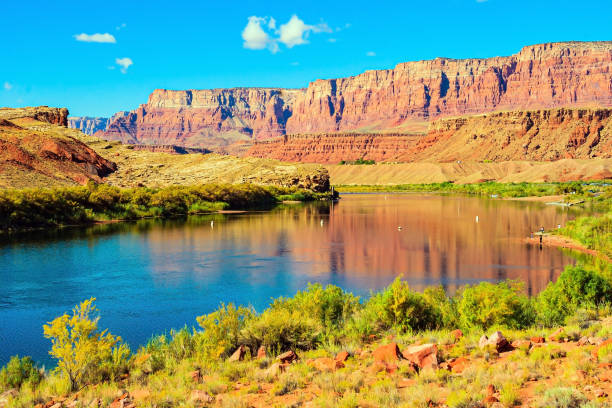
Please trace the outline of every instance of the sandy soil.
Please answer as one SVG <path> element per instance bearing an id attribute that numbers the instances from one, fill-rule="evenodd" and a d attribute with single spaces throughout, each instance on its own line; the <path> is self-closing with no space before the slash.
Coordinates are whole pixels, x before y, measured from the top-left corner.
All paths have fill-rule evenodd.
<path id="1" fill-rule="evenodd" d="M 385 185 L 444 182 L 449 181 L 457 183 L 471 183 L 483 181 L 514 182 L 538 182 L 604 179 L 612 174 L 612 159 L 594 159 L 588 160 L 566 159 L 553 162 L 512 161 L 491 163 L 471 162 L 459 162 L 443 163 L 423 162 L 388 164 L 364 165 L 325 165 L 330 174 L 330 180 L 332 184 L 341 185 Z"/>

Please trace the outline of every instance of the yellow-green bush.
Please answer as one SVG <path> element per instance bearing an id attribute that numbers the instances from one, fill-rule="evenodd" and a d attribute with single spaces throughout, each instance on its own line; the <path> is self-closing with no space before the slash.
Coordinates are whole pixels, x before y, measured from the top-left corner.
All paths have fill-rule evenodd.
<path id="1" fill-rule="evenodd" d="M 91 316 L 97 314 L 97 309 L 94 304 L 95 297 L 82 302 L 73 309 L 72 315 L 65 314 L 55 319 L 43 327 L 45 337 L 51 339 L 52 345 L 50 353 L 59 362 L 56 371 L 68 379 L 72 390 L 76 390 L 80 386 L 87 383 L 105 380 L 105 376 L 116 377 L 114 370 L 122 370 L 125 366 L 125 361 L 129 355 L 129 350 L 120 344 L 121 338 L 113 335 L 104 330 L 100 331 L 98 327 L 99 317 Z"/>
<path id="2" fill-rule="evenodd" d="M 535 317 L 535 313 L 528 297 L 522 293 L 522 283 L 510 281 L 496 284 L 485 282 L 472 286 L 468 286 L 463 289 L 458 302 L 458 312 L 463 327 L 470 329 L 474 328 L 485 329 L 496 326 L 515 328 L 521 328 L 526 327 L 533 323 Z"/>

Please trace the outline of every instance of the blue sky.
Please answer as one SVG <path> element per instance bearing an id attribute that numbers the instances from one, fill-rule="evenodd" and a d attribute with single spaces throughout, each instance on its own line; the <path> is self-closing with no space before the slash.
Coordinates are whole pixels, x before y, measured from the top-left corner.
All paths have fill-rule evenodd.
<path id="1" fill-rule="evenodd" d="M 612 40 L 612 4 L 609 0 L 557 1 L 492 0 L 388 1 L 181 1 L 129 0 L 96 2 L 84 0 L 67 1 L 33 0 L 26 3 L 4 0 L 1 9 L 0 35 L 3 40 L 0 62 L 0 105 L 13 107 L 38 105 L 67 106 L 72 115 L 108 116 L 119 110 L 130 110 L 146 102 L 149 93 L 156 88 L 192 89 L 243 86 L 305 87 L 311 80 L 360 74 L 363 70 L 390 68 L 400 62 L 435 58 L 439 56 L 458 58 L 509 55 L 519 51 L 522 46 L 544 42 L 575 40 Z"/>

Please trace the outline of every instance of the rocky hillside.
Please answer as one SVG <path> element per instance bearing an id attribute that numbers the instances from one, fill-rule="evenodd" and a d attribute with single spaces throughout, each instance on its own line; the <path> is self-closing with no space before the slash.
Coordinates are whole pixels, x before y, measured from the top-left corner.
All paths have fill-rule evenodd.
<path id="1" fill-rule="evenodd" d="M 343 131 L 366 133 L 389 131 L 400 133 L 424 132 L 428 121 L 439 117 L 481 113 L 499 110 L 534 109 L 591 106 L 612 107 L 612 42 L 568 42 L 543 44 L 525 47 L 518 53 L 508 57 L 457 60 L 446 58 L 398 64 L 394 69 L 371 71 L 353 77 L 314 81 L 305 89 L 244 88 L 178 91 L 156 90 L 150 95 L 148 103 L 131 112 L 119 115 L 98 136 L 130 143 L 169 144 L 210 148 L 225 147 L 237 141 L 246 141 L 297 133 L 323 133 Z"/>
<path id="2" fill-rule="evenodd" d="M 570 158 L 587 159 L 612 157 L 612 108 L 557 108 L 541 110 L 496 112 L 487 114 L 440 119 L 431 122 L 427 135 L 386 134 L 355 134 L 333 133 L 306 135 L 291 135 L 255 143 L 245 154 L 250 156 L 274 158 L 279 160 L 304 162 L 335 163 L 363 158 L 381 162 L 405 162 L 426 161 L 430 162 L 479 161 L 549 161 Z"/>
<path id="3" fill-rule="evenodd" d="M 44 107 L 14 109 L 0 108 L 0 188 L 46 187 L 86 183 L 90 180 L 128 187 L 142 186 L 161 187 L 171 185 L 190 185 L 206 183 L 248 183 L 306 188 L 321 192 L 329 190 L 329 174 L 321 165 L 284 163 L 274 160 L 254 158 L 241 158 L 208 154 L 206 150 L 185 148 L 171 145 L 157 146 L 138 146 L 106 141 L 66 127 L 68 109 L 52 108 Z"/>
<path id="4" fill-rule="evenodd" d="M 99 181 L 116 169 L 115 163 L 102 157 L 89 147 L 74 137 L 81 132 L 66 128 L 68 109 L 42 107 L 16 109 L 0 108 L 0 188 L 16 188 L 79 184 L 84 184 L 90 180 Z"/>
<path id="5" fill-rule="evenodd" d="M 105 131 L 110 121 L 110 118 L 96 117 L 68 117 L 68 127 L 72 129 L 77 129 L 86 134 L 91 135 L 98 131 Z"/>
<path id="6" fill-rule="evenodd" d="M 497 161 L 517 160 L 550 161 L 568 158 L 588 159 L 593 158 L 612 158 L 612 109 L 569 109 L 561 108 L 547 110 L 500 112 L 477 116 L 443 119 L 432 122 L 426 137 L 420 139 L 413 151 L 406 152 L 400 155 L 400 161 L 425 161 L 448 162 L 458 160 Z"/>
<path id="7" fill-rule="evenodd" d="M 257 142 L 245 152 L 245 156 L 268 158 L 292 162 L 317 163 L 338 163 L 342 161 L 354 161 L 361 158 L 370 160 L 390 162 L 397 161 L 402 152 L 414 150 L 417 144 L 424 135 L 396 134 L 328 133 L 320 133 L 318 134 L 294 134 Z"/>
<path id="8" fill-rule="evenodd" d="M 138 186 L 161 187 L 173 185 L 193 185 L 207 183 L 249 183 L 304 188 L 319 192 L 328 191 L 330 185 L 328 172 L 323 166 L 315 164 L 285 163 L 274 160 L 259 158 L 242 158 L 212 154 L 181 154 L 184 152 L 166 146 L 162 149 L 142 149 L 138 146 L 128 145 L 117 142 L 108 142 L 92 137 L 86 142 L 95 150 L 117 163 L 117 171 L 105 178 L 104 182 L 121 187 L 134 187 Z"/>

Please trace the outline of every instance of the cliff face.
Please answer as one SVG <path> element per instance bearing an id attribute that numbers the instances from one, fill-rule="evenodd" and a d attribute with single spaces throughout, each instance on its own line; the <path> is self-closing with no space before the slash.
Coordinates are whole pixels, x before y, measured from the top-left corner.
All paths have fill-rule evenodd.
<path id="1" fill-rule="evenodd" d="M 68 110 L 64 109 L 44 107 L 12 109 L 5 108 L 0 109 L 0 188 L 18 188 L 78 184 L 84 184 L 91 180 L 100 182 L 101 178 L 116 170 L 116 164 L 100 156 L 92 149 L 72 136 L 76 130 L 66 128 Z"/>
<path id="2" fill-rule="evenodd" d="M 270 140 L 256 142 L 245 154 L 247 156 L 278 159 L 282 161 L 316 163 L 338 163 L 342 161 L 353 161 L 361 158 L 379 161 L 397 161 L 404 151 L 414 150 L 419 140 L 423 136 L 417 135 L 389 134 L 353 134 L 327 133 L 325 134 L 306 134 L 288 135 Z"/>
<path id="3" fill-rule="evenodd" d="M 310 84 L 306 92 L 297 98 L 293 107 L 293 114 L 287 124 L 287 132 L 323 132 L 375 128 L 379 129 L 401 127 L 418 118 L 428 119 L 442 116 L 472 114 L 503 109 L 522 109 L 593 105 L 598 106 L 612 106 L 612 42 L 592 43 L 562 43 L 544 44 L 526 47 L 517 54 L 507 57 L 459 60 L 440 58 L 434 60 L 402 63 L 391 70 L 369 71 L 355 77 L 316 81 Z"/>
<path id="4" fill-rule="evenodd" d="M 110 121 L 110 118 L 96 117 L 68 117 L 68 127 L 73 129 L 77 129 L 84 133 L 88 135 L 92 135 L 98 131 L 105 131 Z"/>
<path id="5" fill-rule="evenodd" d="M 178 91 L 156 90 L 150 95 L 148 103 L 131 112 L 123 113 L 112 119 L 106 131 L 96 134 L 103 138 L 138 144 L 169 144 L 227 150 L 232 143 L 258 140 L 287 134 L 347 131 L 374 133 L 384 130 L 401 133 L 426 130 L 428 121 L 441 117 L 483 113 L 498 110 L 544 109 L 557 107 L 612 106 L 612 42 L 568 42 L 529 46 L 509 57 L 458 60 L 446 58 L 398 64 L 394 69 L 371 71 L 353 77 L 313 81 L 306 89 L 244 88 Z"/>
<path id="6" fill-rule="evenodd" d="M 488 160 L 495 162 L 513 160 L 546 161 L 570 158 L 584 159 L 612 157 L 612 109 L 606 108 L 559 108 L 545 110 L 498 112 L 480 115 L 441 119 L 431 122 L 427 135 L 421 136 L 382 134 L 339 134 L 293 135 L 255 143 L 246 154 L 250 156 L 275 158 L 280 160 L 327 163 L 337 163 L 342 160 L 353 160 L 360 158 L 390 162 L 394 161 L 407 162 L 421 161 L 440 162 L 450 162 L 458 160 L 483 161 Z"/>
<path id="7" fill-rule="evenodd" d="M 112 120 L 106 131 L 96 134 L 101 137 L 136 144 L 170 144 L 195 147 L 222 148 L 232 143 L 245 140 L 267 138 L 284 134 L 287 120 L 291 114 L 291 106 L 296 96 L 302 92 L 301 90 L 289 90 L 266 88 L 234 88 L 228 89 L 175 91 L 163 90 L 156 90 L 150 95 L 148 103 L 131 112 L 122 114 Z"/>
<path id="8" fill-rule="evenodd" d="M 0 108 L 0 119 L 9 120 L 24 118 L 29 118 L 34 120 L 64 127 L 66 127 L 68 123 L 68 109 L 64 108 L 51 108 L 47 106 L 39 106 L 37 107 L 27 107 L 14 109 L 12 108 Z"/>

